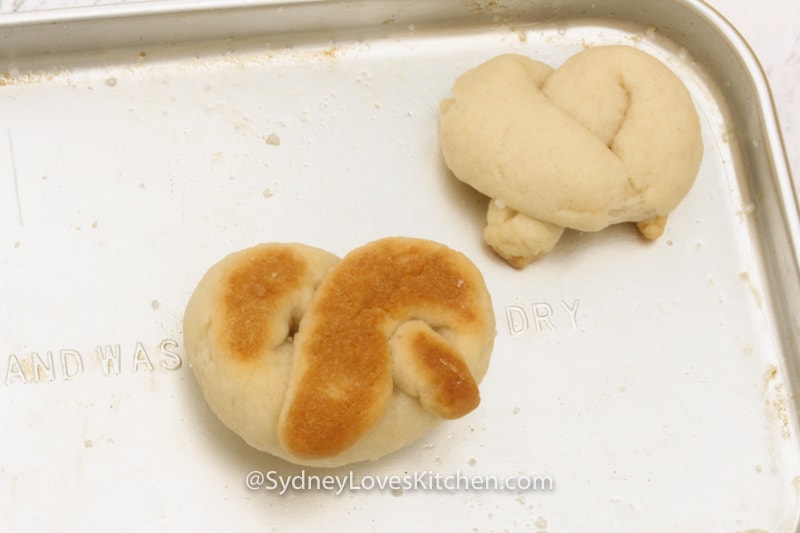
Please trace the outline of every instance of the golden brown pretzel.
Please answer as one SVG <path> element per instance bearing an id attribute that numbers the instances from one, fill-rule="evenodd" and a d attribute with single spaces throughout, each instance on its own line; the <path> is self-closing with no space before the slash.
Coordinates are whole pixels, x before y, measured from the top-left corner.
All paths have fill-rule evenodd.
<path id="1" fill-rule="evenodd" d="M 380 457 L 413 441 L 443 418 L 459 418 L 479 405 L 478 384 L 486 372 L 493 343 L 495 323 L 490 298 L 479 271 L 465 256 L 432 241 L 396 237 L 375 241 L 351 252 L 341 260 L 322 250 L 295 244 L 265 244 L 232 254 L 210 269 L 198 285 L 188 304 L 183 327 L 187 354 L 209 405 L 222 421 L 255 447 L 297 463 L 330 466 Z"/>

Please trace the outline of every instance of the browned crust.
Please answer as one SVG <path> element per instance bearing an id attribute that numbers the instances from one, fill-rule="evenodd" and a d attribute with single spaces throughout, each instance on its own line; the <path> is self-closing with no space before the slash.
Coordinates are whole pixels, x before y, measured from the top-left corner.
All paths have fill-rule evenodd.
<path id="1" fill-rule="evenodd" d="M 447 419 L 459 418 L 473 410 L 480 404 L 480 396 L 477 383 L 461 357 L 442 337 L 429 334 L 423 331 L 415 332 L 411 341 L 412 353 L 415 357 L 415 368 L 418 380 L 427 388 L 424 401 L 425 406 L 441 417 Z"/>
<path id="2" fill-rule="evenodd" d="M 457 324 L 459 328 L 467 328 L 481 319 L 476 307 L 481 301 L 478 291 L 483 282 L 473 265 L 463 256 L 437 243 L 405 238 L 390 238 L 374 242 L 355 250 L 330 270 L 304 318 L 296 341 L 295 366 L 299 372 L 290 388 L 279 427 L 279 434 L 283 447 L 300 457 L 321 458 L 337 455 L 356 443 L 376 422 L 384 410 L 392 392 L 391 358 L 387 337 L 393 326 L 406 320 L 417 319 L 429 322 L 433 328 Z M 458 387 L 445 384 L 441 387 L 444 401 L 463 402 Z M 431 357 L 440 350 L 425 346 Z M 433 370 L 441 378 L 448 379 L 443 371 Z"/>
<path id="3" fill-rule="evenodd" d="M 256 247 L 250 250 L 232 267 L 224 278 L 224 285 L 221 295 L 221 322 L 219 330 L 221 342 L 225 352 L 238 361 L 246 361 L 260 353 L 268 346 L 270 339 L 275 336 L 274 323 L 268 319 L 275 309 L 281 309 L 301 282 L 308 267 L 307 261 L 287 245 L 274 244 Z"/>

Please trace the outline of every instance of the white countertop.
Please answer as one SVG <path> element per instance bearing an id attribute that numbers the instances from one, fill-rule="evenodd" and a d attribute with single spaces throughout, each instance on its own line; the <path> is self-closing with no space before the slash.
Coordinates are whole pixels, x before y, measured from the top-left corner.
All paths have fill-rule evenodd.
<path id="1" fill-rule="evenodd" d="M 800 2 L 793 0 L 762 0 L 758 2 L 743 2 L 739 0 L 706 0 L 734 25 L 751 46 L 762 65 L 769 81 L 782 130 L 790 166 L 796 178 L 800 168 L 800 99 L 796 89 L 800 84 L 800 25 L 796 24 L 800 17 Z M 106 5 L 120 3 L 144 2 L 149 0 L 0 0 L 0 14 L 18 11 L 30 11 L 78 6 Z"/>
<path id="2" fill-rule="evenodd" d="M 800 96 L 797 91 L 800 81 L 800 23 L 800 2 L 793 0 L 765 0 L 758 2 L 744 2 L 737 0 L 707 0 L 707 3 L 715 8 L 736 27 L 754 51 L 766 74 L 770 84 L 782 131 L 790 165 L 796 181 L 800 172 Z"/>

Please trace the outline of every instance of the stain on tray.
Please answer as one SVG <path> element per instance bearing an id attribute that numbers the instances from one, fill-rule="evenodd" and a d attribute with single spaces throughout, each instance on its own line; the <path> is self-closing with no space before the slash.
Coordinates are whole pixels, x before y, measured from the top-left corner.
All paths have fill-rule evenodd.
<path id="1" fill-rule="evenodd" d="M 765 374 L 765 378 L 764 393 L 768 419 L 777 423 L 779 429 L 782 437 L 787 440 L 791 438 L 791 424 L 789 416 L 789 405 L 784 383 L 776 366 L 770 365 Z"/>

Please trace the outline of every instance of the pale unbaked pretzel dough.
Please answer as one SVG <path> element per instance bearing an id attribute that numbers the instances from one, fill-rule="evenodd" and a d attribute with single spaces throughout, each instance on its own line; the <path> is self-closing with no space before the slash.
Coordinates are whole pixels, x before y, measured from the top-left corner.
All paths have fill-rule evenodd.
<path id="1" fill-rule="evenodd" d="M 592 47 L 571 57 L 557 69 L 524 56 L 512 54 L 499 56 L 461 75 L 454 83 L 453 97 L 441 103 L 440 145 L 446 164 L 457 178 L 493 199 L 483 237 L 509 263 L 520 268 L 550 251 L 559 239 L 564 228 L 595 232 L 618 222 L 636 222 L 645 238 L 657 238 L 663 233 L 666 217 L 688 193 L 698 172 L 703 154 L 700 121 L 687 88 L 669 68 L 652 56 L 630 46 Z"/>
<path id="2" fill-rule="evenodd" d="M 263 244 L 231 254 L 209 269 L 191 296 L 184 316 L 184 338 L 188 359 L 207 402 L 222 422 L 254 447 L 298 464 L 331 467 L 381 457 L 411 443 L 444 419 L 460 417 L 476 408 L 480 400 L 478 385 L 487 371 L 495 334 L 495 321 L 490 297 L 479 270 L 462 254 L 432 241 L 397 237 L 375 241 L 349 253 L 341 260 L 326 251 L 298 244 Z"/>

